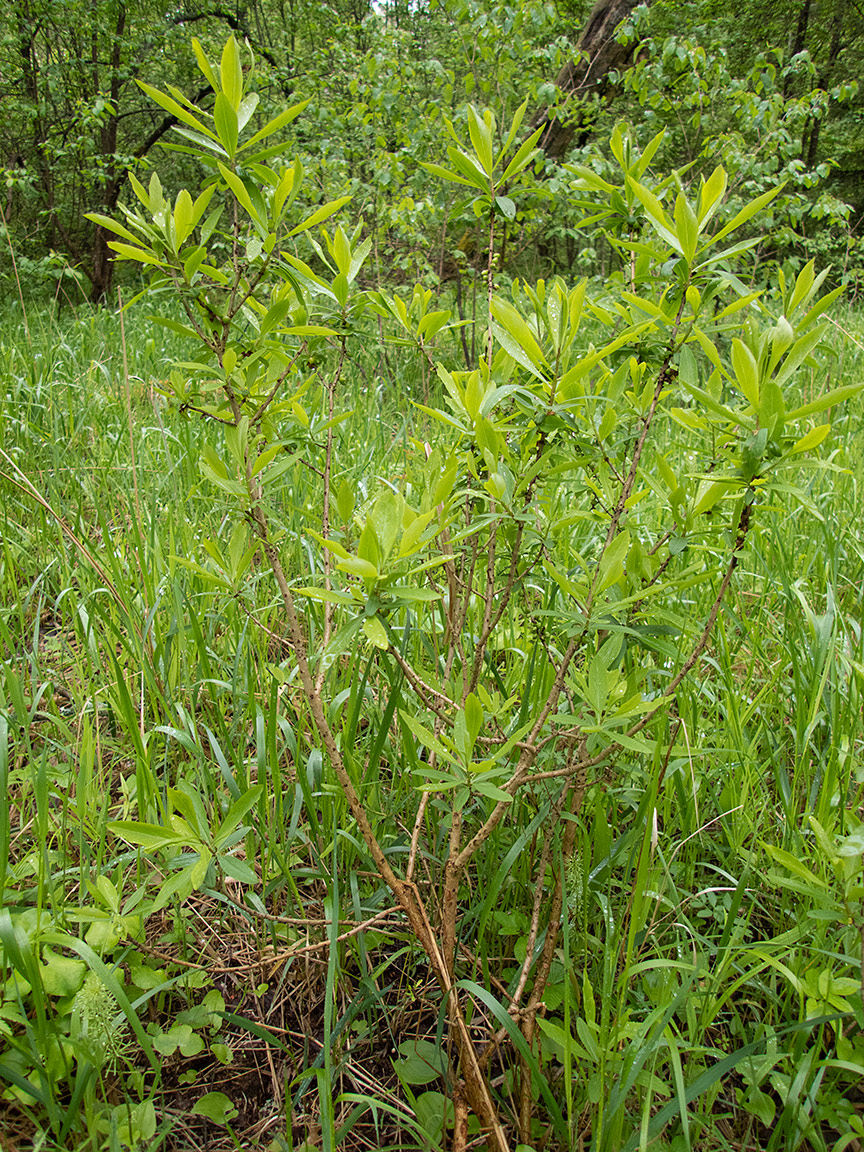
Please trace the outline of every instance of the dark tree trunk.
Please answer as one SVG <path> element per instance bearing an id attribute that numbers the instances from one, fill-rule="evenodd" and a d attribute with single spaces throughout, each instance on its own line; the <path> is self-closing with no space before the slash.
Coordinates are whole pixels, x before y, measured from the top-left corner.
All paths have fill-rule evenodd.
<path id="1" fill-rule="evenodd" d="M 805 50 L 810 14 L 811 0 L 801 0 L 795 31 L 790 37 L 788 53 L 790 60 Z M 787 75 L 784 84 L 783 92 L 784 98 L 788 98 L 792 92 L 792 75 Z"/>
<path id="2" fill-rule="evenodd" d="M 811 0 L 801 0 L 797 22 L 794 36 L 790 43 L 790 58 L 803 52 L 806 44 L 808 26 L 809 22 L 811 4 Z"/>
<path id="3" fill-rule="evenodd" d="M 642 0 L 598 0 L 591 12 L 577 44 L 577 57 L 563 68 L 556 79 L 556 84 L 569 99 L 583 100 L 592 93 L 605 97 L 610 93 L 609 72 L 628 67 L 634 48 L 619 43 L 615 34 L 618 27 L 631 13 Z M 545 126 L 540 143 L 547 155 L 554 158 L 561 157 L 574 140 L 581 141 L 588 133 L 590 117 L 570 116 L 567 122 L 559 121 L 548 109 L 536 114 L 533 127 Z"/>
<path id="4" fill-rule="evenodd" d="M 831 35 L 827 58 L 818 74 L 818 87 L 822 89 L 828 88 L 840 56 L 845 47 L 843 37 L 844 19 L 846 12 L 846 0 L 835 0 L 831 24 Z M 818 160 L 820 131 L 823 118 L 828 112 L 827 107 L 822 114 L 811 119 L 805 129 L 809 128 L 809 135 L 806 139 L 806 164 L 811 169 L 815 167 Z"/>
<path id="5" fill-rule="evenodd" d="M 101 154 L 108 159 L 105 194 L 101 210 L 108 215 L 115 213 L 125 173 L 118 169 L 116 158 L 118 143 L 118 122 L 119 102 L 125 81 L 121 77 L 121 47 L 126 27 L 127 13 L 125 3 L 118 3 L 113 49 L 111 60 L 111 81 L 109 95 L 114 111 L 104 122 L 101 134 Z M 91 300 L 97 304 L 107 297 L 112 284 L 114 267 L 113 253 L 108 247 L 109 234 L 100 226 L 96 226 L 92 255 Z"/>

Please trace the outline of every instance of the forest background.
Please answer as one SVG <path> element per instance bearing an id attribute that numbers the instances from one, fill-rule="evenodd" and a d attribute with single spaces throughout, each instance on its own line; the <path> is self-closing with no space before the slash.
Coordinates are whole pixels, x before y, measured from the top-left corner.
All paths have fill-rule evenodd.
<path id="1" fill-rule="evenodd" d="M 644 1148 L 842 1152 L 864 1148 L 864 755 L 862 751 L 864 532 L 861 528 L 864 239 L 864 15 L 854 0 L 543 3 L 163 3 L 9 0 L 0 31 L 0 280 L 0 796 L 0 1147 L 90 1150 L 229 1148 L 640 1152 Z"/>
<path id="2" fill-rule="evenodd" d="M 312 101 L 293 131 L 293 147 L 314 179 L 322 202 L 351 194 L 353 213 L 375 239 L 376 279 L 461 283 L 466 265 L 482 248 L 473 214 L 451 215 L 458 198 L 431 189 L 420 161 L 443 154 L 448 140 L 445 120 L 470 101 L 495 106 L 505 119 L 526 99 L 536 122 L 546 124 L 535 195 L 520 204 L 501 255 L 502 269 L 514 274 L 602 273 L 610 268 L 608 248 L 595 249 L 575 227 L 581 215 L 556 193 L 567 185 L 560 160 L 580 161 L 618 120 L 633 121 L 647 138 L 668 130 L 657 162 L 664 169 L 722 163 L 741 197 L 785 181 L 785 191 L 767 222 L 774 259 L 830 263 L 841 280 L 857 285 L 861 277 L 860 219 L 864 210 L 861 69 L 864 52 L 864 18 L 853 0 L 756 1 L 740 8 L 714 2 L 633 4 L 630 0 L 609 0 L 593 13 L 589 4 L 315 4 L 157 5 L 140 3 L 16 0 L 6 11 L 0 44 L 5 219 L 27 284 L 74 279 L 73 299 L 106 297 L 114 274 L 106 230 L 85 220 L 85 212 L 113 213 L 128 189 L 128 173 L 144 174 L 169 138 L 173 117 L 154 107 L 134 80 L 204 95 L 187 50 L 190 34 L 212 47 L 229 31 L 248 43 L 256 59 L 256 85 L 266 114 L 301 96 Z M 181 151 L 174 151 L 168 170 L 179 187 L 190 176 Z"/>

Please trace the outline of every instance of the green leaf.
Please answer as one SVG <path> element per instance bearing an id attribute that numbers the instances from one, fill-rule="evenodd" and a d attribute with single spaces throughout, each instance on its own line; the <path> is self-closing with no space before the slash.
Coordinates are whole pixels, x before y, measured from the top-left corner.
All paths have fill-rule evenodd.
<path id="1" fill-rule="evenodd" d="M 243 73 L 238 46 L 233 34 L 224 45 L 221 61 L 221 79 L 222 91 L 236 114 L 239 109 L 243 93 Z"/>
<path id="2" fill-rule="evenodd" d="M 294 302 L 291 298 L 284 298 L 275 302 L 268 310 L 261 322 L 259 330 L 260 335 L 264 336 L 280 323 L 284 318 L 292 307 Z"/>
<path id="3" fill-rule="evenodd" d="M 311 101 L 311 97 L 285 109 L 278 115 L 270 121 L 243 145 L 240 151 L 244 151 L 266 139 L 292 122 L 304 111 Z"/>
<path id="4" fill-rule="evenodd" d="M 382 560 L 386 560 L 392 552 L 399 534 L 402 523 L 404 510 L 404 501 L 402 497 L 388 488 L 376 500 L 369 514 L 369 519 L 373 527 L 382 555 Z"/>
<path id="5" fill-rule="evenodd" d="M 237 882 L 249 885 L 257 884 L 258 878 L 255 872 L 246 861 L 228 853 L 217 854 L 217 862 L 226 875 Z"/>
<path id="6" fill-rule="evenodd" d="M 187 189 L 183 189 L 177 194 L 173 215 L 173 219 L 175 234 L 175 252 L 181 248 L 192 231 L 193 225 L 193 204 L 191 196 Z"/>
<path id="7" fill-rule="evenodd" d="M 162 1033 L 154 1039 L 153 1045 L 162 1055 L 169 1056 L 179 1049 L 182 1055 L 189 1057 L 195 1056 L 202 1052 L 205 1046 L 203 1039 L 197 1034 L 189 1024 L 183 1023 L 175 1023 L 167 1033 Z"/>
<path id="8" fill-rule="evenodd" d="M 754 425 L 753 419 L 742 414 L 721 404 L 712 397 L 710 393 L 703 389 L 697 387 L 682 379 L 682 383 L 689 393 L 707 409 L 722 418 L 747 429 L 752 429 Z"/>
<path id="9" fill-rule="evenodd" d="M 338 334 L 335 329 L 320 325 L 295 325 L 284 328 L 284 332 L 288 335 L 311 336 L 334 336 Z M 336 416 L 332 422 L 334 424 L 348 418 L 352 413 L 347 413 Z M 328 425 L 324 425 L 319 428 L 319 431 L 325 431 Z"/>
<path id="10" fill-rule="evenodd" d="M 322 537 L 321 535 L 313 530 L 309 530 L 309 534 L 322 546 L 342 559 L 348 558 L 350 554 L 340 542 Z"/>
<path id="11" fill-rule="evenodd" d="M 819 325 L 798 339 L 789 349 L 785 359 L 776 372 L 776 382 L 781 385 L 800 367 L 822 339 L 828 327 L 827 322 Z"/>
<path id="12" fill-rule="evenodd" d="M 447 151 L 452 164 L 462 176 L 464 181 L 486 195 L 490 189 L 490 179 L 471 157 L 463 151 L 450 147 Z"/>
<path id="13" fill-rule="evenodd" d="M 426 728 L 414 717 L 407 713 L 400 713 L 402 721 L 415 737 L 430 751 L 435 752 L 440 759 L 455 765 L 459 764 L 452 754 L 432 732 Z"/>
<path id="14" fill-rule="evenodd" d="M 510 220 L 515 219 L 516 213 L 516 206 L 513 200 L 505 196 L 496 196 L 495 201 L 495 205 L 504 217 Z"/>
<path id="15" fill-rule="evenodd" d="M 513 340 L 528 359 L 532 368 L 538 371 L 546 362 L 544 355 L 531 329 L 516 309 L 509 303 L 497 297 L 492 300 L 492 313 L 499 324 Z"/>
<path id="16" fill-rule="evenodd" d="M 722 167 L 717 167 L 700 188 L 698 219 L 700 231 L 704 229 L 705 225 L 709 222 L 719 206 L 725 193 L 727 185 L 727 173 Z"/>
<path id="17" fill-rule="evenodd" d="M 502 184 L 517 175 L 526 168 L 540 151 L 536 145 L 543 131 L 542 126 L 523 142 L 505 169 L 501 179 Z"/>
<path id="18" fill-rule="evenodd" d="M 782 431 L 785 418 L 785 404 L 782 391 L 774 380 L 768 380 L 764 385 L 761 391 L 761 399 L 759 411 L 759 419 L 762 425 L 768 428 L 773 439 L 778 439 Z"/>
<path id="19" fill-rule="evenodd" d="M 473 106 L 468 104 L 468 125 L 471 142 L 477 157 L 486 174 L 491 177 L 494 167 L 491 127 L 479 116 Z"/>
<path id="20" fill-rule="evenodd" d="M 321 206 L 301 223 L 289 232 L 288 236 L 294 236 L 306 231 L 327 219 L 350 201 L 351 195 L 346 195 Z"/>
<path id="21" fill-rule="evenodd" d="M 196 836 L 203 841 L 209 838 L 209 824 L 206 810 L 201 796 L 193 786 L 184 781 L 179 788 L 167 788 L 168 799 L 172 809 L 182 815 L 194 831 Z"/>
<path id="22" fill-rule="evenodd" d="M 605 659 L 602 653 L 598 651 L 592 659 L 590 664 L 587 685 L 587 699 L 596 716 L 600 717 L 605 708 L 609 687 L 609 678 Z"/>
<path id="23" fill-rule="evenodd" d="M 261 219 L 242 180 L 222 163 L 218 162 L 219 171 L 238 201 L 255 222 L 262 223 Z"/>
<path id="24" fill-rule="evenodd" d="M 854 384 L 844 385 L 824 394 L 815 400 L 791 411 L 787 412 L 786 423 L 798 420 L 844 403 L 864 389 L 864 381 Z"/>
<path id="25" fill-rule="evenodd" d="M 231 805 L 219 827 L 218 832 L 214 838 L 214 842 L 217 846 L 222 844 L 241 822 L 244 817 L 258 801 L 264 791 L 264 785 L 256 785 L 241 796 Z"/>
<path id="26" fill-rule="evenodd" d="M 259 97 L 257 93 L 250 93 L 242 99 L 237 115 L 238 121 L 238 128 L 241 133 L 245 128 L 255 111 L 259 102 Z"/>
<path id="27" fill-rule="evenodd" d="M 338 569 L 363 578 L 373 580 L 377 579 L 379 574 L 377 567 L 373 563 L 359 557 L 349 555 L 338 560 L 337 565 Z"/>
<path id="28" fill-rule="evenodd" d="M 351 259 L 351 247 L 340 223 L 335 230 L 332 243 L 328 241 L 337 270 L 347 278 L 350 269 Z"/>
<path id="29" fill-rule="evenodd" d="M 464 713 L 466 729 L 472 749 L 483 727 L 484 721 L 484 711 L 479 699 L 474 693 L 470 692 L 465 701 Z"/>
<path id="30" fill-rule="evenodd" d="M 377 648 L 383 650 L 387 650 L 390 645 L 385 626 L 377 615 L 368 618 L 363 621 L 362 629 L 367 638 Z"/>
<path id="31" fill-rule="evenodd" d="M 604 553 L 599 563 L 596 590 L 598 594 L 604 591 L 622 578 L 624 571 L 624 564 L 630 545 L 630 535 L 629 530 L 624 530 L 616 536 Z"/>
<path id="32" fill-rule="evenodd" d="M 121 236 L 137 245 L 143 242 L 134 234 L 118 222 L 107 216 L 99 213 L 85 213 L 85 218 L 114 233 Z"/>
<path id="33" fill-rule="evenodd" d="M 574 163 L 565 165 L 567 169 L 579 178 L 580 183 L 592 191 L 603 192 L 607 194 L 615 193 L 617 189 L 591 169 L 583 165 Z"/>
<path id="34" fill-rule="evenodd" d="M 734 338 L 732 342 L 731 357 L 736 379 L 743 394 L 755 411 L 759 411 L 760 401 L 759 378 L 759 370 L 756 360 L 748 347 L 739 338 Z"/>
<path id="35" fill-rule="evenodd" d="M 314 587 L 304 586 L 293 589 L 295 593 L 320 602 L 328 602 L 341 605 L 353 605 L 357 603 L 355 597 L 350 594 L 334 589 L 323 589 Z"/>
<path id="36" fill-rule="evenodd" d="M 468 186 L 477 188 L 477 183 L 476 179 L 470 180 L 448 170 L 437 164 L 421 161 L 421 166 L 432 174 L 446 180 Z"/>
<path id="37" fill-rule="evenodd" d="M 740 226 L 755 216 L 775 198 L 785 188 L 785 182 L 758 197 L 739 211 L 733 219 L 707 242 L 699 251 L 700 255 Z"/>
<path id="38" fill-rule="evenodd" d="M 239 126 L 237 112 L 223 93 L 217 93 L 214 106 L 214 122 L 219 140 L 229 157 L 233 157 L 236 153 L 239 133 Z"/>
<path id="39" fill-rule="evenodd" d="M 220 88 L 215 73 L 206 56 L 199 41 L 193 37 L 192 44 L 193 50 L 200 70 L 208 81 L 215 93 Z"/>
<path id="40" fill-rule="evenodd" d="M 693 515 L 699 515 L 709 511 L 733 489 L 733 483 L 727 480 L 711 481 L 705 480 L 696 494 L 696 498 L 693 510 Z"/>
<path id="41" fill-rule="evenodd" d="M 790 454 L 796 454 L 808 452 L 819 446 L 826 438 L 829 434 L 831 430 L 830 424 L 824 424 L 813 428 L 802 437 L 796 441 L 790 450 Z"/>
<path id="42" fill-rule="evenodd" d="M 813 872 L 801 861 L 795 856 L 783 849 L 760 839 L 760 844 L 773 860 L 781 865 L 794 875 L 803 880 L 814 889 L 828 890 L 830 886 L 827 882 Z"/>
<path id="43" fill-rule="evenodd" d="M 502 155 L 506 154 L 510 148 L 523 121 L 528 105 L 528 98 L 526 97 L 522 104 L 517 108 L 513 116 L 509 130 L 501 151 Z"/>
<path id="44" fill-rule="evenodd" d="M 474 790 L 497 803 L 504 803 L 508 804 L 513 802 L 513 796 L 497 786 L 488 781 L 476 780 L 471 784 Z"/>
<path id="45" fill-rule="evenodd" d="M 204 444 L 202 448 L 202 455 L 199 459 L 199 469 L 203 475 L 223 491 L 230 495 L 239 497 L 248 496 L 248 491 L 245 485 L 228 475 L 227 467 L 209 444 Z"/>
<path id="46" fill-rule="evenodd" d="M 144 822 L 126 821 L 110 821 L 106 826 L 109 832 L 128 843 L 142 847 L 149 851 L 152 851 L 172 845 L 182 844 L 185 838 L 160 825 L 149 824 Z"/>
<path id="47" fill-rule="evenodd" d="M 351 483 L 345 478 L 343 478 L 336 489 L 335 495 L 337 508 L 341 517 L 346 523 L 350 521 L 355 507 L 355 490 Z"/>
<path id="48" fill-rule="evenodd" d="M 357 544 L 357 554 L 363 561 L 367 561 L 379 570 L 382 558 L 381 549 L 374 526 L 367 516 L 367 520 Z"/>
<path id="49" fill-rule="evenodd" d="M 223 1092 L 213 1091 L 207 1093 L 196 1102 L 192 1109 L 192 1114 L 204 1117 L 218 1126 L 227 1126 L 238 1114 L 238 1110 L 231 1101 Z"/>
<path id="50" fill-rule="evenodd" d="M 859 828 L 858 830 L 839 840 L 836 847 L 838 857 L 844 858 L 861 857 L 864 853 L 864 828 Z"/>
<path id="51" fill-rule="evenodd" d="M 845 286 L 841 285 L 828 293 L 814 304 L 801 320 L 798 325 L 798 330 L 802 331 L 808 327 L 810 323 L 825 311 L 846 290 Z"/>
<path id="52" fill-rule="evenodd" d="M 198 119 L 177 102 L 157 89 L 141 81 L 136 79 L 136 84 L 157 104 L 177 119 L 214 141 L 218 142 L 217 136 Z"/>
<path id="53" fill-rule="evenodd" d="M 192 874 L 192 868 L 187 866 L 169 876 L 162 884 L 151 908 L 152 913 L 157 912 L 167 906 L 174 897 L 182 902 L 188 899 L 195 887 Z"/>
<path id="54" fill-rule="evenodd" d="M 393 1061 L 394 1070 L 402 1082 L 412 1086 L 429 1084 L 445 1074 L 447 1066 L 446 1057 L 441 1048 L 424 1039 L 402 1041 L 398 1049 L 402 1058 Z"/>
<path id="55" fill-rule="evenodd" d="M 42 950 L 43 962 L 40 966 L 40 973 L 44 990 L 51 996 L 71 996 L 82 986 L 87 965 L 81 960 L 67 957 L 57 953 L 45 946 Z"/>
<path id="56" fill-rule="evenodd" d="M 401 538 L 397 555 L 400 559 L 409 556 L 415 553 L 429 541 L 422 538 L 434 515 L 434 510 L 415 517 L 404 531 Z M 429 536 L 435 535 L 434 530 Z"/>
<path id="57" fill-rule="evenodd" d="M 119 241 L 109 241 L 108 245 L 121 259 L 134 260 L 140 263 L 164 268 L 164 262 L 159 259 L 151 249 L 138 248 Z"/>
<path id="58" fill-rule="evenodd" d="M 675 226 L 664 210 L 661 203 L 651 191 L 628 175 L 627 183 L 647 212 L 650 223 L 661 238 L 679 254 L 684 255 L 683 249 L 675 230 Z"/>
<path id="59" fill-rule="evenodd" d="M 390 585 L 387 589 L 388 594 L 398 601 L 409 603 L 431 603 L 441 599 L 443 592 L 438 592 L 433 589 L 400 585 Z"/>
<path id="60" fill-rule="evenodd" d="M 295 159 L 293 166 L 286 167 L 283 171 L 273 197 L 273 206 L 275 217 L 280 218 L 285 208 L 291 206 L 299 191 L 304 175 L 303 168 L 299 159 Z"/>
<path id="61" fill-rule="evenodd" d="M 696 216 L 686 197 L 682 191 L 676 199 L 675 208 L 675 227 L 681 250 L 686 260 L 691 263 L 695 255 L 698 239 L 698 226 Z"/>
<path id="62" fill-rule="evenodd" d="M 199 889 L 204 882 L 209 865 L 212 858 L 212 854 L 208 848 L 201 846 L 198 860 L 193 863 L 187 871 L 190 873 L 190 882 L 192 891 Z"/>

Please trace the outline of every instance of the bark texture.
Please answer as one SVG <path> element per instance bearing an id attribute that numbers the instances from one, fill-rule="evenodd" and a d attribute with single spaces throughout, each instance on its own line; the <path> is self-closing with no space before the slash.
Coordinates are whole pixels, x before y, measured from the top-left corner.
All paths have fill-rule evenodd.
<path id="1" fill-rule="evenodd" d="M 590 14 L 578 42 L 576 58 L 565 65 L 556 79 L 557 86 L 569 99 L 584 100 L 591 92 L 606 98 L 610 93 L 609 72 L 628 67 L 634 48 L 619 43 L 615 34 L 619 24 L 644 0 L 598 0 Z M 586 116 L 571 116 L 563 123 L 547 108 L 534 117 L 534 127 L 545 126 L 540 143 L 547 155 L 554 158 L 560 158 L 575 139 L 578 144 L 584 141 L 590 128 L 591 113 L 586 110 Z"/>

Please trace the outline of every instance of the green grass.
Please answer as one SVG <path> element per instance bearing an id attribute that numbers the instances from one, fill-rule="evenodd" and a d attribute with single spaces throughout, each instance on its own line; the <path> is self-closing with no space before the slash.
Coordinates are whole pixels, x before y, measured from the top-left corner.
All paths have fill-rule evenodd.
<path id="1" fill-rule="evenodd" d="M 414 1148 L 440 1145 L 446 1086 L 428 1055 L 446 1045 L 446 1011 L 427 964 L 373 868 L 331 770 L 313 737 L 270 576 L 258 562 L 232 572 L 232 524 L 197 463 L 214 430 L 168 406 L 157 391 L 181 348 L 133 312 L 122 331 L 111 312 L 59 316 L 33 309 L 31 348 L 11 310 L 0 327 L 0 536 L 0 785 L 9 801 L 0 814 L 2 997 L 0 1001 L 0 1126 L 12 1147 L 73 1148 Z M 801 472 L 807 504 L 762 512 L 702 663 L 680 689 L 656 754 L 624 753 L 592 786 L 578 815 L 566 873 L 564 913 L 535 1043 L 529 1051 L 502 1006 L 514 991 L 528 946 L 547 807 L 534 791 L 490 837 L 459 897 L 460 981 L 471 999 L 477 1036 L 499 1028 L 502 1054 L 490 1056 L 490 1076 L 507 1115 L 519 1115 L 520 1076 L 505 1039 L 522 1042 L 536 1147 L 632 1148 L 842 1150 L 864 1139 L 858 1084 L 864 1072 L 861 854 L 864 543 L 860 523 L 864 405 L 859 398 L 834 416 L 828 467 Z M 398 719 L 400 681 L 356 641 L 335 659 L 328 678 L 328 715 L 387 857 L 401 870 L 409 853 L 419 751 Z M 405 477 L 411 437 L 425 440 L 419 377 L 363 351 L 352 360 L 339 404 L 355 414 L 338 432 L 345 477 L 370 497 L 380 480 Z M 170 807 L 213 831 L 246 796 L 251 806 L 230 849 L 240 880 L 216 876 L 141 916 L 153 893 L 152 860 L 108 831 L 109 820 L 167 821 Z M 307 534 L 320 515 L 317 475 L 299 460 L 288 473 L 276 515 L 284 566 L 298 585 L 320 579 L 320 555 Z M 532 621 L 551 595 L 539 578 L 508 612 L 495 672 L 500 694 L 542 698 L 544 673 L 532 662 Z M 864 376 L 864 320 L 842 311 L 827 368 L 836 384 Z M 415 879 L 431 893 L 446 849 L 447 824 L 433 797 L 423 827 Z M 95 1009 L 79 993 L 87 971 L 96 983 Z M 312 604 L 306 612 L 313 638 L 323 619 Z M 551 844 L 550 877 L 563 849 Z M 202 548 L 214 540 L 225 564 Z M 826 385 L 816 374 L 802 390 Z"/>

